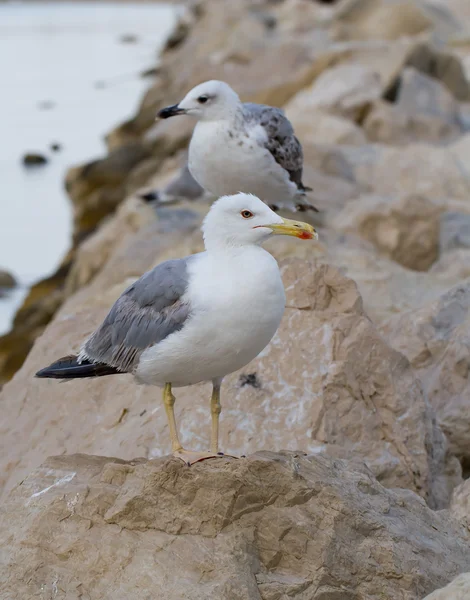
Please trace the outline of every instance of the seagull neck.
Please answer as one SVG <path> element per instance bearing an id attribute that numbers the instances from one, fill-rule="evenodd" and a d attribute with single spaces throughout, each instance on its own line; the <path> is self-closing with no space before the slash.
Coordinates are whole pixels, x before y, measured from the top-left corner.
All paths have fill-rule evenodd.
<path id="1" fill-rule="evenodd" d="M 250 252 L 257 253 L 263 250 L 260 245 L 253 243 L 238 244 L 233 240 L 225 238 L 222 240 L 216 238 L 212 239 L 205 237 L 205 247 L 207 252 L 212 256 L 237 257 L 245 253 Z"/>

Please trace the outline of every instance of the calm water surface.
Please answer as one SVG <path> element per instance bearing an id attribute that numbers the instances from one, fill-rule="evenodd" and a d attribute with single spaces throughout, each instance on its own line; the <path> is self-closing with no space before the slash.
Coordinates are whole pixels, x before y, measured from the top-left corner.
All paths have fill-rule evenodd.
<path id="1" fill-rule="evenodd" d="M 46 2 L 0 2 L 0 71 L 1 75 L 0 116 L 0 267 L 11 271 L 19 280 L 22 287 L 6 299 L 0 299 L 0 334 L 8 329 L 14 312 L 30 284 L 53 271 L 68 248 L 71 234 L 71 209 L 63 187 L 65 171 L 69 166 L 98 157 L 105 152 L 104 133 L 133 114 L 143 93 L 149 87 L 149 80 L 139 77 L 140 72 L 155 65 L 157 53 L 175 23 L 176 13 L 173 7 L 157 4 Z M 28 151 L 39 151 L 51 159 L 47 165 L 28 170 L 21 164 L 21 156 Z M 50 143 L 58 142 L 63 150 L 55 153 L 50 150 Z M 137 38 L 133 43 L 123 43 L 121 37 L 131 35 Z"/>

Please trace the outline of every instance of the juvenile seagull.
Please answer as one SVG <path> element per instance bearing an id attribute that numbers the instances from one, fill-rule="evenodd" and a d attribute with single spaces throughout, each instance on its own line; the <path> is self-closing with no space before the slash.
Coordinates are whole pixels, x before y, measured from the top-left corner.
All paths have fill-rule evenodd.
<path id="1" fill-rule="evenodd" d="M 198 119 L 189 147 L 189 170 L 196 181 L 206 190 L 216 196 L 236 193 L 240 191 L 255 194 L 273 208 L 287 208 L 293 210 L 318 210 L 305 199 L 306 188 L 302 182 L 303 160 L 302 146 L 294 134 L 293 127 L 281 109 L 252 103 L 242 103 L 233 89 L 222 81 L 213 80 L 201 84 L 192 89 L 180 103 L 163 109 L 157 114 L 161 119 L 179 115 L 190 115 Z"/>
<path id="2" fill-rule="evenodd" d="M 218 427 L 220 410 L 220 386 L 224 376 L 245 366 L 263 350 L 275 333 L 280 323 L 285 308 L 285 294 L 277 262 L 260 244 L 271 236 L 279 233 L 305 239 L 318 239 L 317 233 L 311 225 L 282 218 L 254 196 L 241 193 L 221 198 L 213 204 L 203 223 L 205 251 L 182 259 L 166 261 L 145 274 L 125 291 L 115 303 L 104 321 L 82 346 L 79 355 L 63 357 L 37 373 L 36 377 L 66 379 L 101 376 L 122 373 L 131 373 L 138 383 L 163 387 L 163 400 L 168 420 L 173 454 L 189 464 L 218 455 Z M 191 452 L 183 448 L 178 437 L 173 408 L 175 400 L 171 387 L 187 386 L 204 381 L 212 381 L 211 413 L 212 417 L 210 452 Z"/>

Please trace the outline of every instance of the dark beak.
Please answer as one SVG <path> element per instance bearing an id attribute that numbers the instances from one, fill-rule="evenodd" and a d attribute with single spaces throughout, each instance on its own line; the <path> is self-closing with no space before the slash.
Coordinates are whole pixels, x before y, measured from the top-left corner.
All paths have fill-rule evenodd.
<path id="1" fill-rule="evenodd" d="M 166 119 L 176 115 L 185 114 L 185 109 L 179 108 L 178 104 L 177 104 L 161 109 L 158 113 L 158 117 L 163 118 L 161 119 Z"/>

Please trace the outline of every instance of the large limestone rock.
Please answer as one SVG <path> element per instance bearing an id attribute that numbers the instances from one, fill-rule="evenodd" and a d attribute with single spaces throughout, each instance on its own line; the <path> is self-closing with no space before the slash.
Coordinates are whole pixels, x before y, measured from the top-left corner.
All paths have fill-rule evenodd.
<path id="1" fill-rule="evenodd" d="M 441 207 L 424 196 L 412 195 L 406 195 L 397 198 L 374 196 L 364 196 L 356 201 L 349 203 L 333 222 L 334 227 L 340 231 L 357 233 L 362 237 L 373 243 L 380 252 L 406 267 L 419 271 L 426 271 L 436 260 L 439 253 L 439 231 Z"/>
<path id="2" fill-rule="evenodd" d="M 463 459 L 465 464 L 470 464 L 470 378 L 470 280 L 466 280 L 443 295 L 436 301 L 420 309 L 404 313 L 393 317 L 382 326 L 383 331 L 391 345 L 405 354 L 419 375 L 437 415 L 438 419 L 450 442 L 453 452 Z"/>
<path id="3" fill-rule="evenodd" d="M 353 122 L 343 117 L 330 114 L 328 112 L 304 105 L 303 101 L 297 94 L 292 101 L 288 103 L 285 109 L 286 115 L 291 122 L 301 142 L 307 140 L 316 144 L 336 144 L 359 145 L 367 143 L 366 137 L 362 129 Z"/>
<path id="4" fill-rule="evenodd" d="M 5 270 L 0 268 L 0 288 L 6 289 L 10 289 L 14 288 L 17 284 L 17 282 L 14 276 L 9 272 Z"/>
<path id="5" fill-rule="evenodd" d="M 464 528 L 443 514 L 430 511 L 420 497 L 406 490 L 387 490 L 381 486 L 364 466 L 319 455 L 306 456 L 293 452 L 276 453 L 264 452 L 236 461 L 228 459 L 211 460 L 188 467 L 174 459 L 124 461 L 113 458 L 79 455 L 50 458 L 16 487 L 0 508 L 0 595 L 9 600 L 28 600 L 39 597 L 96 600 L 158 598 L 173 600 L 251 600 L 348 598 L 358 600 L 397 598 L 417 600 L 470 567 L 469 538 Z"/>
<path id="6" fill-rule="evenodd" d="M 312 86 L 298 93 L 292 103 L 297 110 L 308 111 L 309 109 L 320 110 L 354 121 L 359 121 L 370 105 L 380 97 L 382 91 L 380 77 L 374 70 L 361 64 L 346 64 L 332 67 L 323 72 L 315 81 Z"/>
<path id="7" fill-rule="evenodd" d="M 441 200 L 445 198 L 464 201 L 468 204 L 470 177 L 470 170 L 464 162 L 445 148 L 431 146 L 424 144 L 412 144 L 405 147 L 394 147 L 376 144 L 357 147 L 341 147 L 340 152 L 349 164 L 358 183 L 369 188 L 374 193 L 378 195 L 390 196 L 408 194 L 420 194 L 432 199 Z"/>
<path id="8" fill-rule="evenodd" d="M 463 573 L 446 586 L 428 595 L 424 600 L 467 600 L 470 596 L 470 573 Z"/>
<path id="9" fill-rule="evenodd" d="M 470 531 L 470 479 L 467 479 L 456 488 L 453 493 L 450 508 L 451 515 L 462 521 Z"/>
<path id="10" fill-rule="evenodd" d="M 311 451 L 324 443 L 335 455 L 361 457 L 386 486 L 416 489 L 433 507 L 447 506 L 452 488 L 460 482 L 459 463 L 448 454 L 446 442 L 434 419 L 418 381 L 406 359 L 387 345 L 362 310 L 362 300 L 354 283 L 331 266 L 318 264 L 311 258 L 294 258 L 280 262 L 287 292 L 287 310 L 281 326 L 270 346 L 244 370 L 227 377 L 223 387 L 221 445 L 227 452 L 244 453 L 266 448 L 300 448 Z M 130 376 L 121 375 L 94 381 L 76 381 L 67 385 L 33 379 L 33 373 L 53 359 L 78 349 L 83 339 L 99 324 L 113 301 L 133 277 L 158 261 L 200 250 L 200 234 L 188 235 L 178 250 L 164 244 L 171 240 L 172 232 L 159 237 L 159 255 L 150 225 L 147 234 L 120 246 L 89 286 L 72 296 L 30 354 L 22 370 L 3 391 L 1 398 L 5 416 L 0 431 L 1 473 L 8 489 L 50 454 L 79 451 L 130 458 L 137 453 L 150 458 L 168 452 L 168 432 L 159 389 L 136 386 Z M 204 384 L 177 390 L 176 412 L 184 445 L 203 449 L 208 445 L 209 409 L 209 386 Z M 298 251 L 311 254 L 310 245 L 286 239 L 275 251 L 279 260 Z"/>

